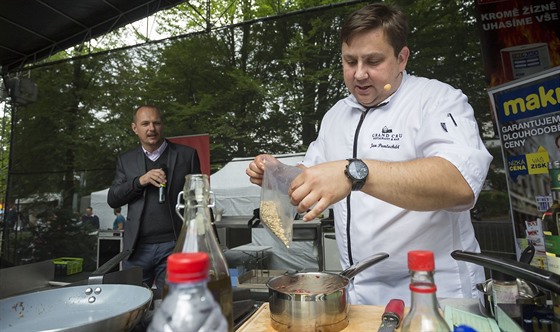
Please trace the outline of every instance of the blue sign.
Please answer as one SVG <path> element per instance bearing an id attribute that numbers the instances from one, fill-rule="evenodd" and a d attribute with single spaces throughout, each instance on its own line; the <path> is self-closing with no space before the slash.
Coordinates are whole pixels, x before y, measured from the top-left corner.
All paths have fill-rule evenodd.
<path id="1" fill-rule="evenodd" d="M 507 159 L 507 165 L 509 174 L 512 180 L 515 181 L 518 176 L 523 175 L 527 175 L 528 173 L 528 167 L 525 155 L 519 155 L 517 156 L 509 156 Z"/>
<path id="2" fill-rule="evenodd" d="M 496 111 L 501 124 L 512 121 L 540 116 L 546 114 L 556 112 L 560 110 L 560 78 L 557 74 L 544 80 L 538 81 L 528 85 L 524 85 L 518 88 L 513 88 L 506 91 L 497 93 L 494 95 Z"/>

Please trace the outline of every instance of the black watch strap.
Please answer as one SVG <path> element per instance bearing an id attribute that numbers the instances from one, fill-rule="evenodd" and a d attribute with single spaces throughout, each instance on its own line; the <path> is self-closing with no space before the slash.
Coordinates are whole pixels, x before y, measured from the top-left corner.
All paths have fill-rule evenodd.
<path id="1" fill-rule="evenodd" d="M 365 182 L 365 178 L 364 180 L 358 180 L 353 182 L 352 185 L 352 191 L 360 191 L 363 187 L 364 186 L 366 181 Z"/>

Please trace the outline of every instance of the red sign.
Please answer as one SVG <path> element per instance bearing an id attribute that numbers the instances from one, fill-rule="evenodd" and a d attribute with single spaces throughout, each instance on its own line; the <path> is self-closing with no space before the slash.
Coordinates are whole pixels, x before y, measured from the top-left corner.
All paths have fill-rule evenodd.
<path id="1" fill-rule="evenodd" d="M 560 65 L 560 0 L 479 0 L 475 3 L 479 14 L 478 21 L 481 32 L 481 45 L 484 64 L 488 85 L 492 87 L 542 71 Z"/>
<path id="2" fill-rule="evenodd" d="M 168 140 L 175 143 L 184 145 L 192 147 L 196 149 L 200 158 L 201 168 L 202 173 L 210 176 L 210 151 L 209 134 L 202 134 L 200 135 L 192 135 L 171 137 L 167 137 Z"/>

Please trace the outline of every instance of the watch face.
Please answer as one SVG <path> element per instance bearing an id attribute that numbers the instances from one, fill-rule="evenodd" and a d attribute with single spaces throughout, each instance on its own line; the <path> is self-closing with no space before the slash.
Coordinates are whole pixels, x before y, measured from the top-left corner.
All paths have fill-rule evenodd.
<path id="1" fill-rule="evenodd" d="M 368 168 L 362 161 L 358 160 L 351 162 L 348 166 L 348 171 L 350 175 L 354 178 L 359 180 L 364 179 L 367 177 L 368 173 Z"/>

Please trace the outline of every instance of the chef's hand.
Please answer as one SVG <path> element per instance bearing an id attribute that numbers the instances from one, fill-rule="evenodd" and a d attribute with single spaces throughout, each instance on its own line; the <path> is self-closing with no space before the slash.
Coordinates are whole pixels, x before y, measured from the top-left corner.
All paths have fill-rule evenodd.
<path id="1" fill-rule="evenodd" d="M 261 186 L 262 184 L 265 166 L 266 163 L 277 162 L 276 158 L 270 155 L 266 154 L 262 154 L 255 157 L 253 161 L 248 165 L 250 166 L 246 169 L 246 173 L 250 178 L 250 182 L 257 185 Z"/>
<path id="2" fill-rule="evenodd" d="M 303 217 L 303 221 L 309 221 L 314 219 L 318 216 L 331 205 L 346 197 L 351 191 L 351 183 L 344 173 L 347 164 L 347 160 L 341 160 L 319 164 L 312 167 L 307 168 L 292 181 L 288 193 L 292 204 L 296 205 L 298 213 L 302 213 L 310 209 Z"/>
<path id="3" fill-rule="evenodd" d="M 166 174 L 162 169 L 158 168 L 159 169 L 153 169 L 144 174 L 145 175 L 140 176 L 139 181 L 141 186 L 144 187 L 150 184 L 154 186 L 159 188 L 161 183 L 166 183 Z"/>

